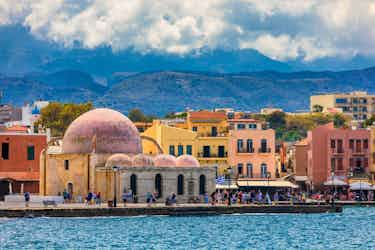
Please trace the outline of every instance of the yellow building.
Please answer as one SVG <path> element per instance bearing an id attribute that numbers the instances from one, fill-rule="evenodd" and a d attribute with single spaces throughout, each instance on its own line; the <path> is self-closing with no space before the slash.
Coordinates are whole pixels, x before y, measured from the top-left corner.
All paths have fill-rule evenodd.
<path id="1" fill-rule="evenodd" d="M 375 99 L 375 95 L 370 95 L 366 92 L 360 91 L 354 91 L 356 92 L 344 93 L 325 94 L 319 95 L 315 95 L 310 97 L 310 109 L 313 113 L 318 105 L 323 108 L 322 112 L 329 112 L 335 110 L 343 111 L 342 113 L 349 116 L 355 121 L 362 121 L 370 118 L 373 113 L 375 113 L 375 105 L 374 107 Z"/>
<path id="2" fill-rule="evenodd" d="M 162 121 L 158 120 L 154 121 L 153 126 L 146 130 L 142 135 L 143 138 L 153 138 L 162 148 L 164 153 L 176 156 L 184 154 L 190 154 L 197 158 L 201 165 L 213 166 L 217 166 L 220 174 L 228 167 L 228 125 L 225 112 L 197 111 L 199 112 L 188 112 L 187 119 L 183 122 L 179 121 L 175 122 L 166 120 Z M 154 142 L 143 140 L 143 149 L 145 153 L 153 155 L 158 153 Z"/>

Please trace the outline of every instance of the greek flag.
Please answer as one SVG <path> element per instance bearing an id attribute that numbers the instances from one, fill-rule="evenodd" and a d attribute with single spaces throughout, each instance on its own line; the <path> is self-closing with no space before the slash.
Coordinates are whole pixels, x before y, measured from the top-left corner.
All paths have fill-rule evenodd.
<path id="1" fill-rule="evenodd" d="M 221 184 L 221 185 L 225 183 L 225 177 L 223 176 L 218 176 L 216 179 L 216 184 Z"/>

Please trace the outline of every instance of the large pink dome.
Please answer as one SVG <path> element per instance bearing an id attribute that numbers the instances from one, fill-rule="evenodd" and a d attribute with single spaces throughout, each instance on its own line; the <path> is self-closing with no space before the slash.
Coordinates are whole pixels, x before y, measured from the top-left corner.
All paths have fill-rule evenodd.
<path id="1" fill-rule="evenodd" d="M 128 155 L 120 153 L 116 153 L 118 154 L 111 155 L 107 160 L 106 163 L 106 167 L 111 167 L 115 166 L 122 167 L 128 167 L 132 166 L 132 161 L 130 157 Z"/>
<path id="2" fill-rule="evenodd" d="M 139 133 L 134 124 L 125 116 L 119 112 L 109 109 L 95 109 L 85 113 L 72 122 L 68 128 L 63 139 L 62 149 L 64 153 L 89 153 L 93 152 L 100 153 L 116 153 L 137 154 L 142 152 L 141 141 Z"/>
<path id="3" fill-rule="evenodd" d="M 182 155 L 177 158 L 177 166 L 182 167 L 199 167 L 200 165 L 197 159 L 194 157 L 190 155 Z"/>
<path id="4" fill-rule="evenodd" d="M 176 165 L 176 159 L 175 157 L 171 155 L 161 154 L 162 155 L 158 155 L 154 158 L 155 166 L 158 167 L 175 167 Z"/>
<path id="5" fill-rule="evenodd" d="M 132 166 L 137 167 L 141 167 L 154 166 L 154 161 L 152 157 L 143 154 L 139 154 L 135 156 L 134 155 L 132 162 Z"/>

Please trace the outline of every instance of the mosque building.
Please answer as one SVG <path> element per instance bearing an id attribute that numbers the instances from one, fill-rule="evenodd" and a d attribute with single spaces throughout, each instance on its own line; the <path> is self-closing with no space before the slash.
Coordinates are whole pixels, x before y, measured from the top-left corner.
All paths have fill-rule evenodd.
<path id="1" fill-rule="evenodd" d="M 152 138 L 140 136 L 136 127 L 125 115 L 110 109 L 94 109 L 78 117 L 68 128 L 61 142 L 47 147 L 41 154 L 40 161 L 40 195 L 59 195 L 65 190 L 72 194 L 73 198 L 78 200 L 85 197 L 88 192 L 100 192 L 103 200 L 112 200 L 116 196 L 121 197 L 122 193 L 131 190 L 139 202 L 145 202 L 147 193 L 157 193 L 159 203 L 172 193 L 176 193 L 178 202 L 189 202 L 195 200 L 205 193 L 215 192 L 215 183 L 216 169 L 208 166 L 200 166 L 199 162 L 192 155 L 182 155 L 178 157 L 163 154 L 163 149 Z M 153 157 L 142 153 L 142 140 L 147 140 L 155 144 L 160 153 Z"/>

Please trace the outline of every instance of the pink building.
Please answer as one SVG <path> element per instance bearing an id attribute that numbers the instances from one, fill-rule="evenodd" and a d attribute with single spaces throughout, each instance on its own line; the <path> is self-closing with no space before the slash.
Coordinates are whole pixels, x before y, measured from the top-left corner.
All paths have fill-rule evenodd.
<path id="1" fill-rule="evenodd" d="M 267 174 L 270 174 L 269 178 L 275 178 L 276 174 L 275 161 L 275 132 L 271 129 L 263 129 L 263 124 L 251 119 L 231 119 L 229 122 L 230 131 L 229 148 L 228 160 L 231 167 L 234 168 L 234 174 L 240 178 L 267 178 Z"/>
<path id="2" fill-rule="evenodd" d="M 321 187 L 325 181 L 331 180 L 331 178 L 337 178 L 346 181 L 349 176 L 356 177 L 361 177 L 365 176 L 369 173 L 370 145 L 370 131 L 366 129 L 350 129 L 334 128 L 333 123 L 329 123 L 318 127 L 308 132 L 308 136 L 307 140 L 309 144 L 307 152 L 308 165 L 307 170 L 308 177 L 313 189 L 317 189 Z"/>

